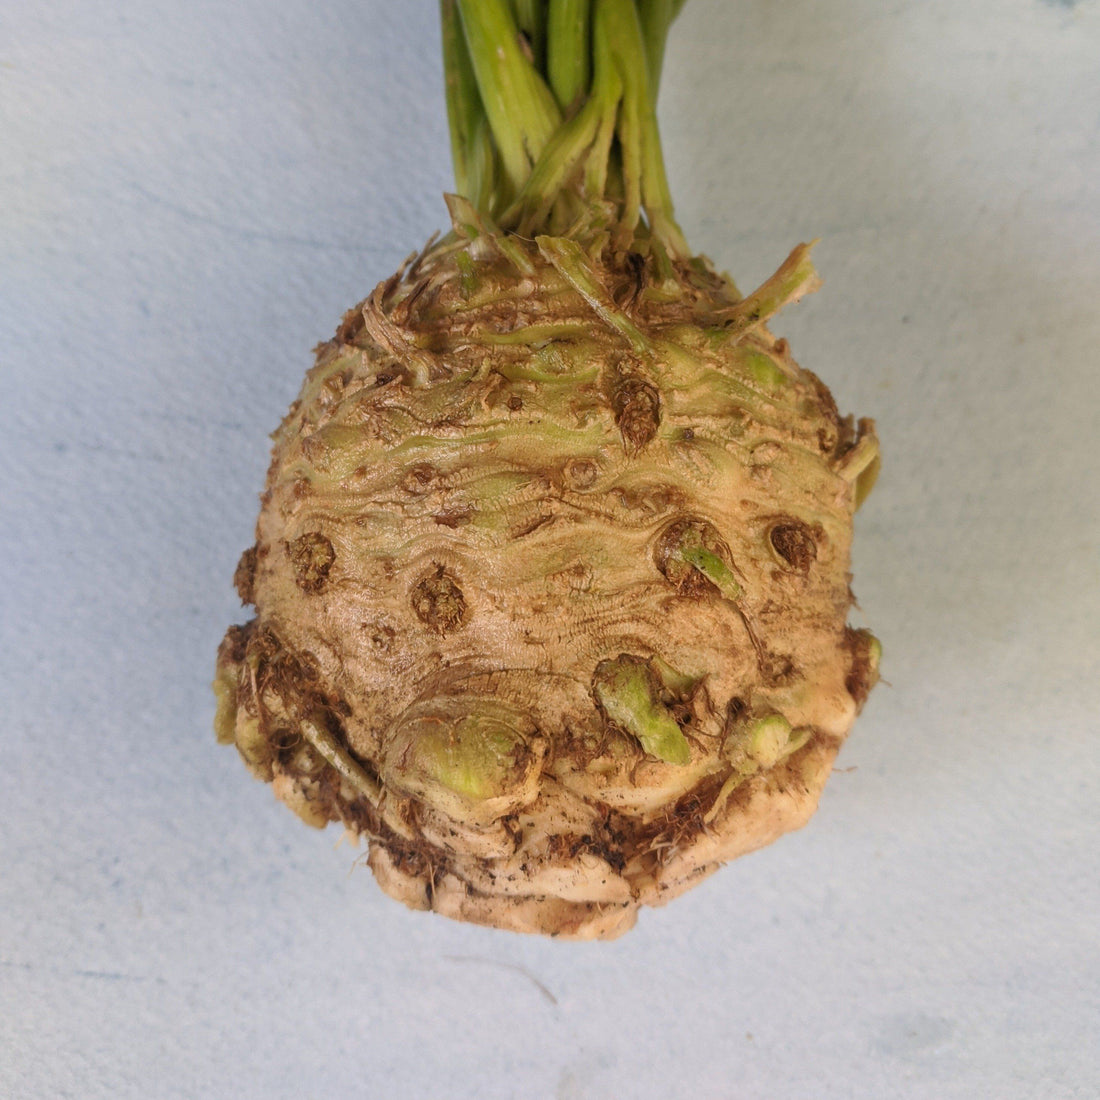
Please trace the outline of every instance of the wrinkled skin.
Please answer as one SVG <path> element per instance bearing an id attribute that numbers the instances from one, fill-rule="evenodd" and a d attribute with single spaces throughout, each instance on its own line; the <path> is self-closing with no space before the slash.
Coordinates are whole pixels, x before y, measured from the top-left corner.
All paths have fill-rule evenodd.
<path id="1" fill-rule="evenodd" d="M 633 253 L 564 254 L 553 240 L 499 242 L 490 235 L 435 245 L 346 316 L 334 340 L 320 347 L 303 389 L 276 436 L 255 546 L 242 560 L 236 582 L 257 618 L 228 634 L 218 657 L 219 738 L 236 744 L 250 769 L 311 825 L 338 821 L 370 842 L 369 863 L 383 888 L 409 905 L 499 927 L 584 938 L 615 936 L 633 925 L 639 905 L 665 902 L 731 859 L 802 825 L 812 813 L 836 753 L 877 675 L 878 642 L 847 625 L 852 514 L 878 469 L 872 424 L 841 419 L 826 389 L 763 326 L 768 315 L 814 286 L 811 267 L 798 250 L 770 283 L 746 300 L 700 260 L 657 278 L 653 263 Z"/>

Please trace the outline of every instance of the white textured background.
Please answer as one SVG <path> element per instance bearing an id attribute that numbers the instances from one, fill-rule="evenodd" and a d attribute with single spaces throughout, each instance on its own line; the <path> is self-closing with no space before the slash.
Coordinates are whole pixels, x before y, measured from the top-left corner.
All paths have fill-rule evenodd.
<path id="1" fill-rule="evenodd" d="M 434 4 L 428 0 L 0 0 L 0 1096 L 18 1098 L 514 1097 L 519 1098 L 1093 1098 L 1100 1094 L 1100 753 L 1100 0 L 691 0 L 670 41 L 661 114 L 677 208 L 689 239 L 749 286 L 763 279 L 797 241 L 814 237 L 826 288 L 779 320 L 800 359 L 830 382 L 842 408 L 877 417 L 887 459 L 881 483 L 857 521 L 856 586 L 865 617 L 886 643 L 885 671 L 811 826 L 726 870 L 610 946 L 540 942 L 410 913 L 383 896 L 335 835 L 307 830 L 210 733 L 213 654 L 226 624 L 242 618 L 229 578 L 251 532 L 271 431 L 295 394 L 314 342 L 445 218 L 440 193 L 451 185 Z"/>

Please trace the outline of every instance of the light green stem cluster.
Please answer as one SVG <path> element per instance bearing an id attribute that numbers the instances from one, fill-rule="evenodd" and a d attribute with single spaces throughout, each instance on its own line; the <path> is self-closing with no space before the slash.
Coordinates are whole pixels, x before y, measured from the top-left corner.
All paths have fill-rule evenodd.
<path id="1" fill-rule="evenodd" d="M 504 229 L 526 236 L 565 235 L 574 224 L 590 219 L 593 206 L 610 204 L 618 244 L 628 248 L 646 242 L 672 257 L 687 257 L 690 253 L 674 217 L 656 120 L 657 88 L 668 30 L 685 0 L 441 0 L 447 103 L 457 189 L 482 214 Z"/>

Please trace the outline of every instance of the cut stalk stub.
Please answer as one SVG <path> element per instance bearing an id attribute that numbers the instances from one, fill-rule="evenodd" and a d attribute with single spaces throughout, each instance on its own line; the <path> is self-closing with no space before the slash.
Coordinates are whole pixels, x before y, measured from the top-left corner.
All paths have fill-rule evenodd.
<path id="1" fill-rule="evenodd" d="M 658 568 L 682 594 L 698 596 L 715 591 L 727 600 L 736 601 L 742 591 L 728 563 L 729 549 L 712 523 L 701 519 L 678 520 L 668 527 L 658 540 L 655 549 L 655 559 Z"/>
<path id="2" fill-rule="evenodd" d="M 594 693 L 599 704 L 609 721 L 634 737 L 646 753 L 670 764 L 683 765 L 690 762 L 691 750 L 686 738 L 671 711 L 661 700 L 661 684 L 652 666 L 642 658 L 623 654 L 614 659 L 601 662 L 595 670 Z"/>

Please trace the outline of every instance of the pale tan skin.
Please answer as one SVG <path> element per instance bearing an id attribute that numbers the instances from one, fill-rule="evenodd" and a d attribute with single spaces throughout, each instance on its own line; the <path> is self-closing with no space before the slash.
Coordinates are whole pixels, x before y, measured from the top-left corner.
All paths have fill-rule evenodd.
<path id="1" fill-rule="evenodd" d="M 761 292 L 746 299 L 702 263 L 677 265 L 677 287 L 655 287 L 651 266 L 607 248 L 581 272 L 548 241 L 521 241 L 526 272 L 486 241 L 457 237 L 431 250 L 346 317 L 336 339 L 321 347 L 301 395 L 277 433 L 253 556 L 244 561 L 237 580 L 258 617 L 228 636 L 218 659 L 219 737 L 236 743 L 250 768 L 310 825 L 338 821 L 370 843 L 369 862 L 382 888 L 412 907 L 499 927 L 577 938 L 613 938 L 633 925 L 639 906 L 666 902 L 736 856 L 769 843 L 811 816 L 837 752 L 877 675 L 877 641 L 847 626 L 852 515 L 878 469 L 873 425 L 840 420 L 825 388 L 763 326 L 768 315 L 816 285 L 803 250 Z"/>

